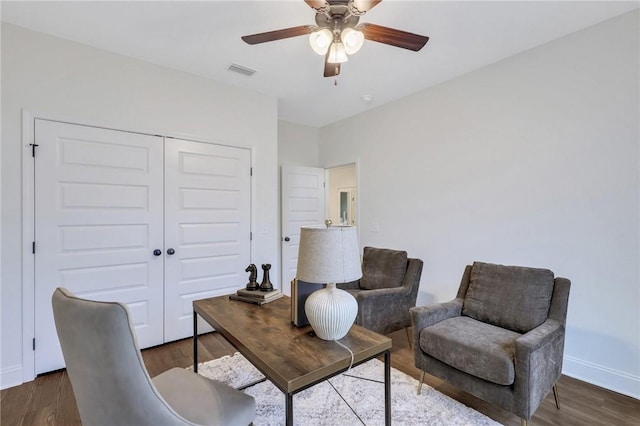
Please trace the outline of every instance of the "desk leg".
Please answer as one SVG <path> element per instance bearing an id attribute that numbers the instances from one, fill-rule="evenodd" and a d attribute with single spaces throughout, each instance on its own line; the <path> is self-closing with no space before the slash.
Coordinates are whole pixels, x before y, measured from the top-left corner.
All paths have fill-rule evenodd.
<path id="1" fill-rule="evenodd" d="M 390 356 L 390 351 L 386 351 L 384 355 L 385 383 L 385 426 L 391 426 L 391 396 L 390 383 L 391 385 L 390 368 L 391 363 Z"/>
<path id="2" fill-rule="evenodd" d="M 287 393 L 286 396 L 285 408 L 286 422 L 286 426 L 293 426 L 293 396 L 291 393 Z"/>
<path id="3" fill-rule="evenodd" d="M 198 340 L 197 321 L 197 314 L 194 310 L 193 315 L 193 361 L 194 363 L 193 370 L 196 374 L 198 371 L 198 345 L 197 338 Z"/>

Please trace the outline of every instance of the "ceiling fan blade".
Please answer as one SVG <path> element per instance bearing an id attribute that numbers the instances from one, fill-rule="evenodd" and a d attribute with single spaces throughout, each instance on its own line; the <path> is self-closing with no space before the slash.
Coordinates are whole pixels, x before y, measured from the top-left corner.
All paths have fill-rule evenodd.
<path id="1" fill-rule="evenodd" d="M 419 51 L 428 41 L 429 37 L 419 35 L 395 29 L 368 23 L 361 24 L 361 30 L 365 37 L 365 39 L 382 43 L 415 51 Z"/>
<path id="2" fill-rule="evenodd" d="M 311 33 L 314 27 L 309 25 L 304 25 L 295 27 L 278 30 L 267 32 L 244 36 L 241 37 L 243 41 L 251 45 L 267 42 L 283 39 L 304 35 Z"/>
<path id="3" fill-rule="evenodd" d="M 329 63 L 328 61 L 329 53 L 327 52 L 325 56 L 324 67 L 324 77 L 334 77 L 340 74 L 340 63 Z"/>
<path id="4" fill-rule="evenodd" d="M 307 4 L 312 8 L 319 12 L 325 8 L 329 6 L 328 2 L 324 0 L 304 0 L 306 4 Z"/>
<path id="5" fill-rule="evenodd" d="M 382 1 L 383 0 L 354 0 L 353 2 L 353 6 L 358 12 L 363 13 L 364 13 L 370 10 Z"/>

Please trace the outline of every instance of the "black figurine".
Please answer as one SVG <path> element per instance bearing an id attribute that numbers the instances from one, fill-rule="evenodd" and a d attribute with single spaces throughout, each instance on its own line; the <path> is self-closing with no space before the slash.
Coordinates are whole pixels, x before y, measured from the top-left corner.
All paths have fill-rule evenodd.
<path id="1" fill-rule="evenodd" d="M 263 278 L 262 282 L 260 286 L 260 291 L 271 291 L 273 290 L 273 286 L 269 278 L 269 271 L 271 267 L 271 264 L 262 264 L 263 274 Z"/>
<path id="2" fill-rule="evenodd" d="M 258 290 L 259 286 L 257 282 L 257 268 L 255 264 L 250 264 L 245 270 L 245 272 L 250 272 L 249 279 L 249 281 L 246 286 L 246 289 L 251 291 Z"/>

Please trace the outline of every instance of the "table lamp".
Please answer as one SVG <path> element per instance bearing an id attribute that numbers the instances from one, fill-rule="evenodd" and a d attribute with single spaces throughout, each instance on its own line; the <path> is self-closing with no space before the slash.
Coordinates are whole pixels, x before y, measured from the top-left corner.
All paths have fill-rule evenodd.
<path id="1" fill-rule="evenodd" d="M 305 302 L 305 312 L 310 324 L 318 337 L 325 340 L 339 340 L 347 334 L 356 317 L 358 306 L 354 297 L 347 292 L 336 287 L 336 283 L 343 283 L 357 280 L 362 276 L 359 247 L 356 226 L 312 226 L 301 227 L 297 268 L 297 280 L 313 283 L 327 283 L 326 287 L 311 294 Z"/>

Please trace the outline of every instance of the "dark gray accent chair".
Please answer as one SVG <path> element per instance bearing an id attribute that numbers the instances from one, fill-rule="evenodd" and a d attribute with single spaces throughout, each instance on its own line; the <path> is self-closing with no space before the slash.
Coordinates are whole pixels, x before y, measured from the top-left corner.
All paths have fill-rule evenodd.
<path id="1" fill-rule="evenodd" d="M 223 384 L 180 368 L 173 368 L 151 379 L 146 370 L 138 345 L 127 307 L 121 303 L 91 301 L 75 297 L 67 289 L 57 288 L 52 297 L 52 301 L 55 323 L 82 423 L 86 425 L 150 425 L 247 425 L 252 423 L 255 417 L 255 401 L 252 397 Z"/>
<path id="2" fill-rule="evenodd" d="M 466 267 L 455 299 L 445 303 L 411 308 L 414 343 L 415 366 L 423 371 L 418 391 L 420 394 L 425 372 L 443 380 L 481 399 L 519 416 L 524 426 L 547 395 L 553 388 L 557 409 L 559 407 L 556 383 L 561 375 L 570 282 L 567 278 L 555 278 L 551 270 L 475 262 Z"/>
<path id="3" fill-rule="evenodd" d="M 364 247 L 362 268 L 363 274 L 361 279 L 353 282 L 336 285 L 347 291 L 355 297 L 358 303 L 358 312 L 356 317 L 355 324 L 384 335 L 409 327 L 411 323 L 410 308 L 415 306 L 423 264 L 422 260 L 407 257 L 406 251 L 369 247 Z"/>

